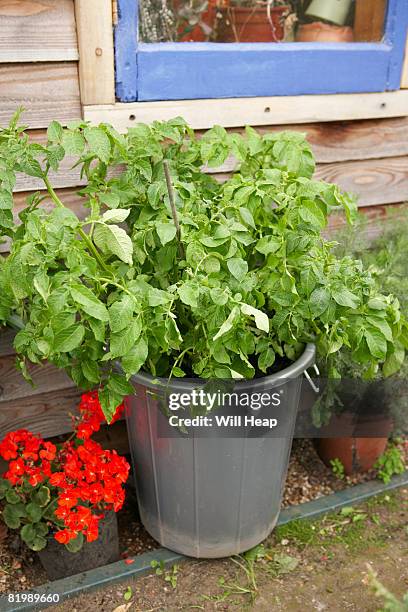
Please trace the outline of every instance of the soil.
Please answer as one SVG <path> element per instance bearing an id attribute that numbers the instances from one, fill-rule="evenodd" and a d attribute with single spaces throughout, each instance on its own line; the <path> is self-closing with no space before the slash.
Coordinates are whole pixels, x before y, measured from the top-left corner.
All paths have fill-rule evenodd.
<path id="1" fill-rule="evenodd" d="M 186 610 L 223 611 L 297 612 L 314 611 L 342 612 L 346 610 L 358 612 L 374 612 L 383 606 L 383 601 L 376 596 L 370 571 L 377 573 L 377 579 L 397 597 L 401 598 L 408 589 L 408 530 L 408 488 L 395 493 L 375 498 L 360 506 L 327 516 L 318 521 L 299 521 L 277 529 L 258 550 L 258 559 L 253 562 L 244 558 L 213 561 L 187 561 L 166 571 L 164 575 L 151 575 L 117 584 L 90 594 L 78 597 L 53 607 L 54 612 L 173 612 Z"/>
<path id="2" fill-rule="evenodd" d="M 293 446 L 284 493 L 283 502 L 284 507 L 309 501 L 345 488 L 354 484 L 375 478 L 375 472 L 371 472 L 341 479 L 337 478 L 318 458 L 311 440 L 295 440 Z M 28 590 L 32 587 L 43 584 L 49 581 L 35 553 L 29 550 L 21 541 L 16 532 L 9 531 L 0 524 L 0 594 Z M 137 513 L 137 506 L 134 489 L 129 485 L 127 493 L 125 507 L 118 513 L 121 557 L 125 558 L 153 550 L 159 546 L 156 541 L 147 534 L 140 522 Z M 408 442 L 403 445 L 408 468 Z"/>

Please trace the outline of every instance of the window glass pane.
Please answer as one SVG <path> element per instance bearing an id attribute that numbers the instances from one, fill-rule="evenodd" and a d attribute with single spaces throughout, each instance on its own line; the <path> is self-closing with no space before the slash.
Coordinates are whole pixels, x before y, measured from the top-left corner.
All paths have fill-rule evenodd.
<path id="1" fill-rule="evenodd" d="M 144 42 L 183 42 L 198 41 L 221 42 L 354 42 L 380 41 L 383 36 L 387 0 L 139 0 L 140 23 L 139 28 L 139 39 Z"/>

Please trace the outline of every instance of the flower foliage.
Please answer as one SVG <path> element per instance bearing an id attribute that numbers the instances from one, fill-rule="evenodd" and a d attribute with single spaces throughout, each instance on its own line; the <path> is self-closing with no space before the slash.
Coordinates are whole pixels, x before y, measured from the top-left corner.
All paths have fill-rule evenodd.
<path id="1" fill-rule="evenodd" d="M 400 315 L 397 299 L 379 293 L 371 276 L 358 261 L 349 256 L 338 258 L 333 252 L 335 244 L 321 237 L 331 211 L 342 209 L 351 223 L 356 203 L 334 185 L 314 180 L 315 159 L 303 135 L 292 131 L 262 135 L 248 127 L 244 135 L 230 133 L 218 125 L 198 138 L 182 119 L 137 125 L 122 136 L 106 123 L 96 127 L 78 121 L 65 129 L 55 121 L 48 128 L 48 144 L 30 143 L 16 116 L 9 127 L 0 132 L 0 232 L 11 240 L 11 254 L 0 258 L 0 321 L 6 322 L 13 312 L 21 317 L 25 328 L 16 335 L 15 345 L 23 372 L 26 360 L 36 363 L 46 359 L 66 370 L 78 386 L 87 390 L 99 385 L 99 399 L 108 421 L 125 394 L 134 391 L 128 379 L 142 368 L 157 376 L 190 376 L 228 378 L 249 378 L 298 357 L 306 342 L 314 342 L 323 357 L 345 348 L 356 362 L 366 363 L 372 373 L 408 346 L 407 323 Z M 85 220 L 66 207 L 51 186 L 51 172 L 57 172 L 64 156 L 80 167 L 87 184 L 81 191 L 83 205 L 90 211 Z M 48 213 L 40 206 L 45 196 L 39 192 L 30 197 L 17 225 L 13 219 L 13 188 L 17 171 L 40 178 L 55 207 Z M 214 169 L 233 157 L 236 161 L 235 173 L 223 183 L 204 171 L 203 167 Z M 164 160 L 168 161 L 180 232 L 174 223 L 164 172 Z M 122 375 L 114 369 L 115 362 L 121 364 Z"/>
<path id="2" fill-rule="evenodd" d="M 8 468 L 0 482 L 0 498 L 5 500 L 2 517 L 10 529 L 19 529 L 23 541 L 34 550 L 41 550 L 46 546 L 48 533 L 53 533 L 56 540 L 74 552 L 80 549 L 85 538 L 90 543 L 98 538 L 98 524 L 108 511 L 119 511 L 123 504 L 125 495 L 123 486 L 128 476 L 129 466 L 126 460 L 114 451 L 103 450 L 99 444 L 91 439 L 92 434 L 99 430 L 104 418 L 96 392 L 82 395 L 79 408 L 80 416 L 74 420 L 75 431 L 72 437 L 60 445 L 47 441 L 25 429 L 14 431 L 6 435 L 0 445 L 0 456 L 8 462 Z M 120 417 L 124 405 L 119 405 L 114 420 Z"/>

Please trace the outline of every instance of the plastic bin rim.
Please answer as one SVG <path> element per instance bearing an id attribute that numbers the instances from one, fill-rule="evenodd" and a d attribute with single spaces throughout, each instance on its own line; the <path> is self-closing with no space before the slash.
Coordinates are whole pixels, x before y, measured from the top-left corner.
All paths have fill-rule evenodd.
<path id="1" fill-rule="evenodd" d="M 234 390 L 238 392 L 249 390 L 252 392 L 259 390 L 265 390 L 266 387 L 273 387 L 286 382 L 290 379 L 296 379 L 315 362 L 316 348 L 314 344 L 308 343 L 303 352 L 298 359 L 287 367 L 280 371 L 270 375 L 254 379 L 249 379 L 237 381 L 234 385 Z M 199 378 L 192 380 L 186 380 L 178 378 L 174 378 L 170 381 L 165 378 L 154 377 L 147 373 L 141 372 L 131 376 L 130 381 L 134 384 L 142 385 L 149 388 L 158 390 L 164 388 L 168 391 L 173 391 L 179 393 L 184 391 L 189 392 L 196 388 L 198 384 L 205 384 L 208 380 Z"/>

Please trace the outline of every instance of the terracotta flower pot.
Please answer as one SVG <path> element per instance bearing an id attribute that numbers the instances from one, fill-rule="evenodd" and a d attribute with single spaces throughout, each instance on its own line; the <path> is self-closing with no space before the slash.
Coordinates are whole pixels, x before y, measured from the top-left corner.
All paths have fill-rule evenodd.
<path id="1" fill-rule="evenodd" d="M 248 7 L 228 6 L 219 8 L 218 13 L 221 17 L 218 19 L 217 28 L 217 42 L 277 42 L 283 40 L 284 33 L 283 22 L 283 16 L 289 12 L 289 7 L 283 6 L 271 7 L 270 12 L 271 20 L 269 22 L 267 8 L 265 3 L 265 6 Z"/>
<path id="2" fill-rule="evenodd" d="M 364 472 L 371 469 L 381 454 L 385 451 L 392 426 L 391 420 L 383 417 L 374 418 L 364 425 L 364 433 L 371 437 L 362 437 L 352 435 L 356 428 L 355 422 L 355 416 L 349 413 L 345 413 L 332 418 L 329 425 L 321 430 L 324 436 L 315 440 L 315 447 L 319 456 L 327 466 L 331 468 L 331 461 L 338 458 L 343 465 L 347 476 L 357 472 Z M 336 432 L 350 434 L 340 437 L 329 437 Z"/>
<path id="3" fill-rule="evenodd" d="M 204 42 L 208 40 L 208 34 L 204 30 L 207 25 L 210 33 L 214 28 L 216 17 L 217 3 L 220 0 L 208 0 L 208 5 L 206 10 L 201 14 L 201 25 L 199 24 L 195 25 L 190 31 L 185 31 L 189 28 L 188 23 L 184 23 L 180 26 L 179 33 L 180 37 L 178 42 Z M 176 8 L 179 3 L 175 4 Z"/>
<path id="4" fill-rule="evenodd" d="M 303 24 L 299 26 L 296 37 L 296 42 L 353 42 L 354 38 L 352 28 L 348 26 L 341 27 L 327 24 L 322 22 L 315 22 L 307 24 Z"/>

